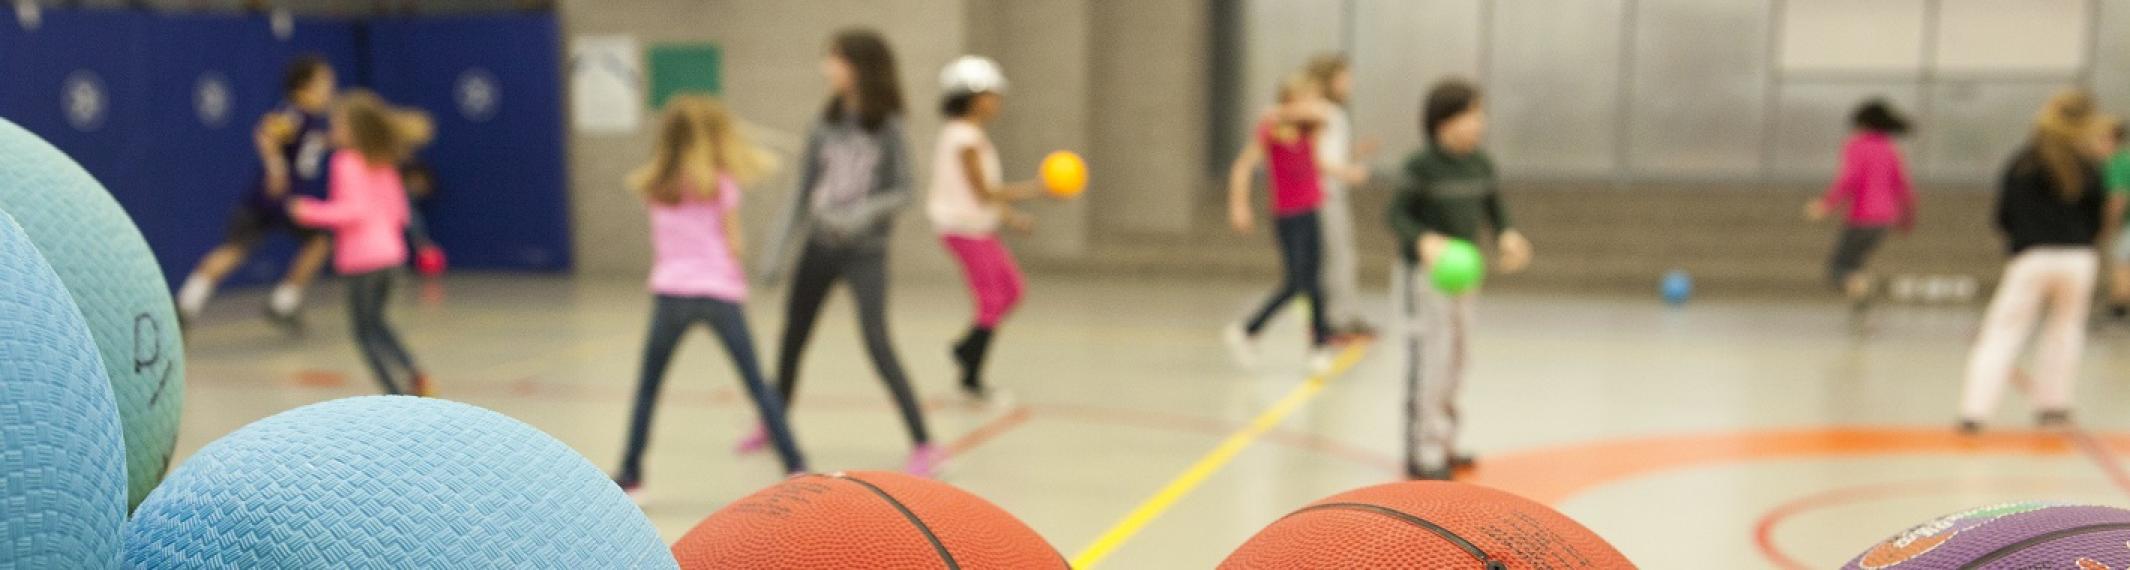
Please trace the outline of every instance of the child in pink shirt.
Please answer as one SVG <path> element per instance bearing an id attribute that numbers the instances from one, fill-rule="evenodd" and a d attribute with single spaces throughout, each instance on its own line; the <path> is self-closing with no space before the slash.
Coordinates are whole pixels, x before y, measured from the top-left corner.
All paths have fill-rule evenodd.
<path id="1" fill-rule="evenodd" d="M 1884 99 L 1872 99 L 1859 107 L 1851 119 L 1855 132 L 1844 148 L 1840 169 L 1825 196 L 1807 204 L 1807 216 L 1814 220 L 1824 219 L 1836 208 L 1847 206 L 1847 215 L 1828 264 L 1829 283 L 1849 296 L 1859 316 L 1868 306 L 1872 285 L 1871 277 L 1862 271 L 1866 259 L 1880 244 L 1889 228 L 1897 228 L 1904 233 L 1912 228 L 1915 216 L 1915 200 L 1901 157 L 1892 138 L 1907 133 L 1908 124 Z"/>
<path id="2" fill-rule="evenodd" d="M 739 213 L 742 182 L 757 178 L 769 169 L 769 159 L 742 137 L 736 120 L 716 100 L 700 95 L 681 95 L 669 100 L 653 162 L 637 172 L 630 182 L 648 204 L 653 260 L 648 286 L 655 297 L 653 316 L 639 374 L 639 382 L 623 460 L 614 481 L 627 492 L 636 493 L 643 481 L 642 457 L 648 445 L 648 434 L 660 388 L 674 350 L 687 331 L 699 322 L 709 327 L 725 347 L 761 418 L 761 423 L 789 473 L 803 473 L 807 468 L 785 419 L 783 397 L 764 381 L 742 306 L 749 292 L 740 259 L 741 236 Z"/>
<path id="3" fill-rule="evenodd" d="M 1245 147 L 1231 169 L 1229 184 L 1230 223 L 1237 232 L 1248 233 L 1256 223 L 1248 202 L 1250 173 L 1260 161 L 1267 162 L 1271 201 L 1285 276 L 1278 287 L 1249 318 L 1226 329 L 1222 335 L 1239 362 L 1247 367 L 1255 363 L 1255 339 L 1276 312 L 1296 295 L 1305 296 L 1310 304 L 1311 367 L 1320 371 L 1329 368 L 1332 360 L 1329 328 L 1324 311 L 1320 287 L 1321 232 L 1317 210 L 1323 199 L 1319 167 L 1312 140 L 1314 131 L 1323 125 L 1327 106 L 1314 82 L 1298 75 L 1281 84 L 1278 103 L 1259 124 L 1253 143 Z"/>
<path id="4" fill-rule="evenodd" d="M 370 91 L 349 93 L 334 111 L 330 135 L 337 149 L 329 162 L 327 200 L 298 196 L 289 203 L 290 217 L 301 225 L 326 229 L 334 235 L 334 269 L 347 280 L 353 335 L 364 358 L 386 393 L 426 396 L 432 392 L 429 378 L 416 364 L 385 317 L 395 270 L 407 261 L 405 230 L 409 218 L 408 201 L 397 166 L 414 148 L 427 141 L 431 126 L 425 116 L 392 108 Z"/>

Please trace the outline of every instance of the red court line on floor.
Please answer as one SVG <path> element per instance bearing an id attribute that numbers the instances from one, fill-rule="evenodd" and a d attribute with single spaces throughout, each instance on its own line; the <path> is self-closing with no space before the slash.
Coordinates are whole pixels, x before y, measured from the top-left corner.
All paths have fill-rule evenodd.
<path id="1" fill-rule="evenodd" d="M 2109 447 L 2084 429 L 2074 424 L 2068 431 L 2069 435 L 2086 457 L 2092 460 L 2118 489 L 2130 495 L 2130 471 L 2126 471 L 2122 463 Z"/>
<path id="2" fill-rule="evenodd" d="M 1012 427 L 1017 427 L 1035 415 L 1050 419 L 1105 425 L 1123 424 L 1158 430 L 1189 432 L 1221 437 L 1240 427 L 1242 423 L 1205 417 L 1140 410 L 1119 409 L 1073 404 L 1027 404 L 1020 407 L 1028 417 L 1011 418 Z M 534 377 L 523 377 L 504 383 L 485 382 L 461 385 L 445 384 L 442 396 L 509 396 L 573 400 L 627 401 L 634 396 L 631 392 L 577 383 L 543 382 Z M 1394 474 L 1399 467 L 1397 461 L 1388 456 L 1316 434 L 1279 430 L 1266 433 L 1264 440 L 1275 444 L 1336 457 Z M 721 406 L 745 402 L 737 390 L 726 388 L 705 391 L 669 388 L 663 402 L 682 405 Z M 794 408 L 891 409 L 889 402 L 875 398 L 825 394 L 804 396 L 794 403 Z M 921 404 L 928 412 L 959 406 L 954 400 L 926 399 Z M 1010 413 L 992 421 L 996 423 L 1011 417 Z M 996 433 L 987 435 L 986 439 L 997 437 Z"/>
<path id="3" fill-rule="evenodd" d="M 1902 496 L 1921 495 L 1983 487 L 1993 491 L 2039 492 L 2059 492 L 2074 486 L 2071 480 L 2039 478 L 1993 478 L 1989 479 L 1940 479 L 1883 483 L 1831 490 L 1804 496 L 1779 505 L 1765 513 L 1754 525 L 1754 538 L 1756 546 L 1768 561 L 1785 570 L 1807 570 L 1814 567 L 1797 560 L 1781 549 L 1774 541 L 1774 531 L 1782 522 L 1801 513 L 1827 507 L 1866 502 Z M 1888 529 L 1885 534 L 1889 536 L 1904 529 Z"/>
<path id="4" fill-rule="evenodd" d="M 960 456 L 1025 423 L 1031 416 L 1031 410 L 1025 406 L 1020 406 L 964 434 L 948 444 L 945 448 L 950 457 Z"/>

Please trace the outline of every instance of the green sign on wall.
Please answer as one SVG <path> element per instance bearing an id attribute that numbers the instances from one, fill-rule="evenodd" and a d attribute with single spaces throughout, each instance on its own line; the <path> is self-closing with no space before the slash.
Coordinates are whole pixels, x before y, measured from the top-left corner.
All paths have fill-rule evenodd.
<path id="1" fill-rule="evenodd" d="M 682 92 L 695 92 L 715 95 L 721 93 L 721 53 L 717 45 L 704 43 L 667 43 L 652 45 L 648 53 L 650 85 L 648 93 L 650 108 L 659 109 L 674 94 Z"/>

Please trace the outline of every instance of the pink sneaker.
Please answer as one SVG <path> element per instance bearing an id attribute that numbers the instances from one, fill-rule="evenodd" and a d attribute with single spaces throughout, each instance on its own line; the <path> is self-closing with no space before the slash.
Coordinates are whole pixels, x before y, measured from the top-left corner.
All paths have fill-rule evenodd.
<path id="1" fill-rule="evenodd" d="M 906 473 L 920 477 L 929 478 L 935 477 L 939 469 L 947 459 L 947 455 L 944 450 L 933 444 L 928 443 L 919 446 L 913 451 L 904 469 Z"/>
<path id="2" fill-rule="evenodd" d="M 760 452 L 768 446 L 769 437 L 764 426 L 757 425 L 753 430 L 739 440 L 735 447 L 734 454 L 747 455 Z"/>

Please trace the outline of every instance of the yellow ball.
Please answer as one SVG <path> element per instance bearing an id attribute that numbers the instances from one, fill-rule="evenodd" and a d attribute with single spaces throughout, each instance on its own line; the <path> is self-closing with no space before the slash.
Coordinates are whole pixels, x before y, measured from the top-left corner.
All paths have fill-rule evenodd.
<path id="1" fill-rule="evenodd" d="M 1051 194 L 1059 198 L 1072 198 L 1078 196 L 1084 190 L 1087 183 L 1087 172 L 1085 163 L 1079 155 L 1069 151 L 1056 151 L 1046 156 L 1040 167 L 1041 178 Z"/>

